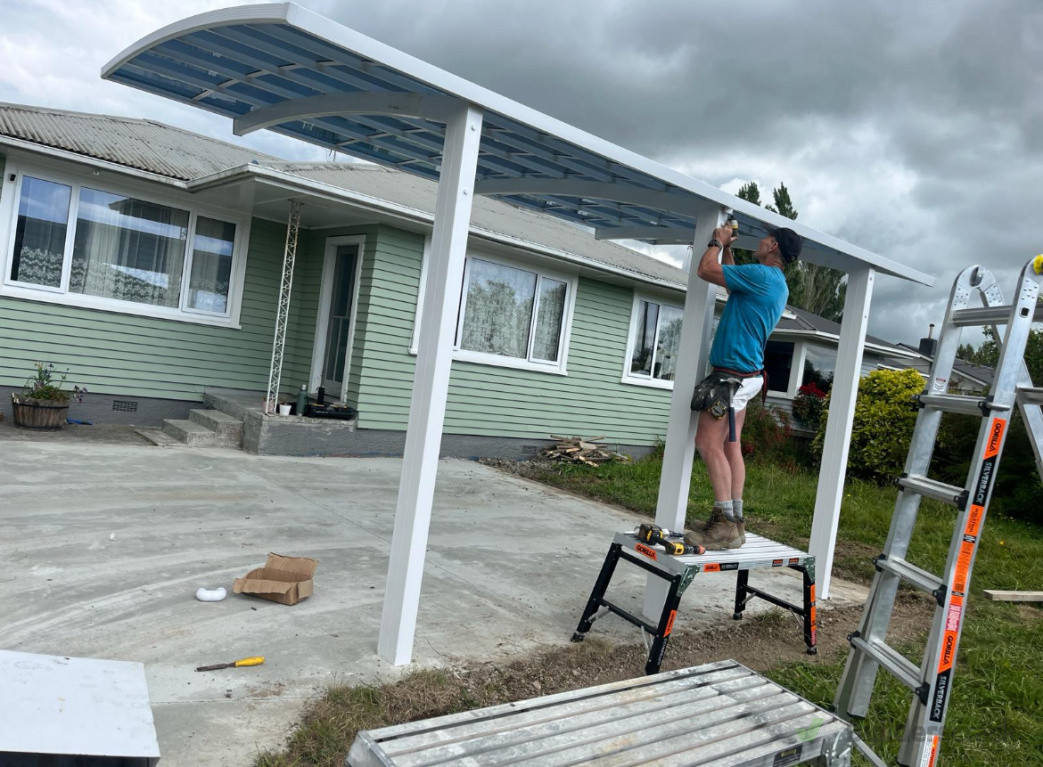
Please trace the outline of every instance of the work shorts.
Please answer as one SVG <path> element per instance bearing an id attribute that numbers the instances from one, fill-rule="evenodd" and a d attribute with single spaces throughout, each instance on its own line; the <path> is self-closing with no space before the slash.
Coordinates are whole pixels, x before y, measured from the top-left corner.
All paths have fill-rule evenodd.
<path id="1" fill-rule="evenodd" d="M 755 397 L 760 391 L 764 382 L 763 376 L 758 376 L 743 379 L 733 398 L 732 403 L 733 408 L 736 413 L 740 412 L 746 407 L 747 403 Z"/>

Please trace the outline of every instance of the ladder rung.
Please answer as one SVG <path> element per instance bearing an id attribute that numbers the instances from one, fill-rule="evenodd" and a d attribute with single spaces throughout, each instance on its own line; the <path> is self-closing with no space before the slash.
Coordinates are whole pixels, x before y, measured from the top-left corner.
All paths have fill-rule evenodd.
<path id="1" fill-rule="evenodd" d="M 1026 387 L 1018 389 L 1018 396 L 1021 400 L 1023 402 L 1040 405 L 1043 405 L 1043 388 L 1039 387 L 1033 388 Z"/>
<path id="2" fill-rule="evenodd" d="M 967 326 L 979 326 L 1008 323 L 1012 307 L 1008 304 L 964 309 L 954 311 L 951 318 L 953 325 L 960 327 Z M 1036 306 L 1033 322 L 1043 321 L 1043 306 Z"/>
<path id="3" fill-rule="evenodd" d="M 942 579 L 898 557 L 892 557 L 882 554 L 874 562 L 877 569 L 887 571 L 925 592 L 933 595 L 940 606 L 944 605 L 944 601 L 947 589 Z"/>
<path id="4" fill-rule="evenodd" d="M 866 654 L 889 672 L 916 694 L 920 697 L 921 701 L 925 704 L 929 686 L 924 683 L 920 676 L 920 669 L 899 653 L 889 646 L 881 642 L 868 642 L 856 633 L 849 638 L 852 647 Z"/>
<path id="5" fill-rule="evenodd" d="M 954 505 L 962 511 L 965 507 L 969 493 L 966 489 L 951 485 L 919 475 L 902 475 L 898 480 L 898 484 L 906 490 Z"/>
<path id="6" fill-rule="evenodd" d="M 987 416 L 994 407 L 990 399 L 986 397 L 943 394 L 921 394 L 916 397 L 917 402 L 922 406 L 935 408 L 945 412 L 968 414 L 980 416 Z"/>

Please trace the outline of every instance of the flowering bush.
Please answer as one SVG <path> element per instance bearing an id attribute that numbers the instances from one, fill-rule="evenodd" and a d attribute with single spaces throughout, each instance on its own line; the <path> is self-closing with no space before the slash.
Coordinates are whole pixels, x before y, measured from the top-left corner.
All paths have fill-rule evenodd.
<path id="1" fill-rule="evenodd" d="M 61 403 L 67 402 L 71 396 L 81 403 L 87 393 L 87 387 L 73 386 L 71 393 L 62 389 L 68 375 L 68 371 L 56 377 L 53 363 L 35 362 L 36 373 L 24 383 L 21 397 L 28 399 Z"/>
<path id="2" fill-rule="evenodd" d="M 819 386 L 813 381 L 800 387 L 797 395 L 792 402 L 792 412 L 796 419 L 801 423 L 812 429 L 817 429 L 824 408 L 827 392 L 818 387 Z"/>

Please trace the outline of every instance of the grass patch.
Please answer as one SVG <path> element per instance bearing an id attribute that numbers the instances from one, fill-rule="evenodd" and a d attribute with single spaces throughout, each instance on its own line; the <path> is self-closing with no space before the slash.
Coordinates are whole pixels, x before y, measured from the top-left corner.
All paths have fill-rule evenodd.
<path id="1" fill-rule="evenodd" d="M 805 469 L 756 461 L 747 462 L 747 481 L 744 495 L 747 529 L 800 548 L 807 545 L 812 522 L 818 475 Z M 662 455 L 655 453 L 633 464 L 615 463 L 597 467 L 532 464 L 526 467 L 525 476 L 568 491 L 625 508 L 651 517 L 655 514 Z M 1043 529 L 1036 525 L 993 513 L 987 519 L 977 557 L 972 585 L 980 593 L 981 588 L 1038 590 L 1043 582 Z M 842 503 L 834 573 L 866 583 L 874 572 L 871 561 L 879 553 L 886 538 L 898 490 L 859 479 L 848 479 Z M 923 499 L 909 560 L 931 572 L 942 573 L 953 533 L 954 509 L 937 501 Z M 708 516 L 714 500 L 704 465 L 697 460 L 693 468 L 688 507 L 688 522 Z"/>
<path id="2" fill-rule="evenodd" d="M 986 522 L 975 568 L 942 749 L 942 763 L 971 767 L 1039 763 L 1043 747 L 1043 610 L 1035 606 L 991 603 L 982 596 L 982 588 L 1039 589 L 1043 583 L 1043 529 L 993 513 Z M 591 637 L 580 645 L 558 648 L 515 661 L 442 671 L 420 671 L 391 686 L 334 688 L 311 707 L 282 752 L 259 755 L 255 767 L 341 766 L 357 731 L 514 701 L 633 677 L 643 669 L 645 649 L 640 645 L 612 646 Z M 860 607 L 820 612 L 820 655 L 802 656 L 793 620 L 780 612 L 771 612 L 704 634 L 675 631 L 663 670 L 733 657 L 817 704 L 831 705 L 846 657 L 846 634 L 858 625 Z M 805 547 L 812 517 L 818 475 L 797 467 L 750 461 L 745 495 L 750 529 L 794 546 Z M 597 468 L 526 464 L 520 474 L 560 488 L 652 516 L 655 508 L 662 459 L 655 455 L 632 464 L 610 464 Z M 873 575 L 871 559 L 879 553 L 889 526 L 897 490 L 858 480 L 848 480 L 842 506 L 836 564 L 837 574 L 865 582 Z M 885 673 L 878 674 L 870 717 L 857 725 L 861 735 L 889 760 L 896 754 L 910 701 L 909 692 Z M 939 502 L 923 502 L 910 560 L 930 571 L 941 572 L 953 533 L 953 510 Z M 906 592 L 900 596 L 890 640 L 917 662 L 930 624 L 932 601 Z M 688 506 L 691 519 L 705 517 L 713 502 L 704 467 L 696 463 Z M 853 765 L 869 764 L 856 755 Z"/>

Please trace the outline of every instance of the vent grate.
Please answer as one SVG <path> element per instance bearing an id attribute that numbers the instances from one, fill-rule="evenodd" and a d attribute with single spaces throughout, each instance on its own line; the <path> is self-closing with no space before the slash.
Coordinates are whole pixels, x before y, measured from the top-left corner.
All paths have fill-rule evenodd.
<path id="1" fill-rule="evenodd" d="M 120 400 L 113 400 L 112 410 L 116 412 L 126 412 L 130 413 L 137 412 L 138 408 L 138 404 L 136 401 Z"/>

